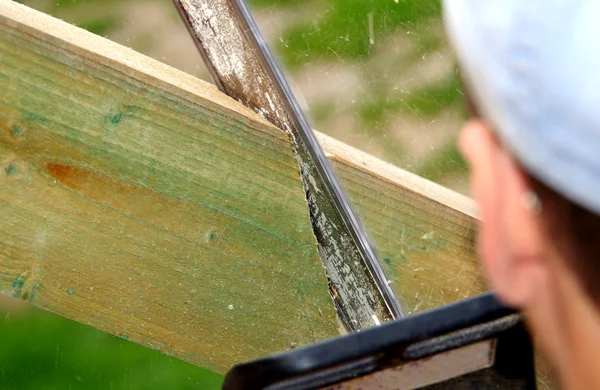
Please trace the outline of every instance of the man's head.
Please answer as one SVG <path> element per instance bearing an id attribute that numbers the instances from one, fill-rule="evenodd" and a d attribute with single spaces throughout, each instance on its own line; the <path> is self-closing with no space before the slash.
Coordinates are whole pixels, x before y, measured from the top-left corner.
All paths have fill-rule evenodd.
<path id="1" fill-rule="evenodd" d="M 551 350 L 552 338 L 563 337 L 559 331 L 568 327 L 562 323 L 570 306 L 585 302 L 600 317 L 600 246 L 600 19 L 600 0 L 445 0 L 445 20 L 450 37 L 455 47 L 466 88 L 479 115 L 465 126 L 460 137 L 460 148 L 471 167 L 472 194 L 478 202 L 482 221 L 479 231 L 479 248 L 485 273 L 502 300 L 524 310 L 536 324 L 535 329 L 546 337 Z"/>

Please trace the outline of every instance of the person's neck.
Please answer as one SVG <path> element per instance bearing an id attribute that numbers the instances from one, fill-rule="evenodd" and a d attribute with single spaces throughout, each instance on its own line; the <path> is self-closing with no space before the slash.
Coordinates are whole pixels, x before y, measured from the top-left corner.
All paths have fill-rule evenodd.
<path id="1" fill-rule="evenodd" d="M 600 389 L 600 318 L 600 310 L 583 290 L 570 270 L 560 260 L 553 278 L 545 287 L 546 291 L 541 296 L 540 301 L 531 308 L 525 311 L 528 323 L 540 347 L 552 365 L 563 388 L 567 390 L 594 389 Z"/>

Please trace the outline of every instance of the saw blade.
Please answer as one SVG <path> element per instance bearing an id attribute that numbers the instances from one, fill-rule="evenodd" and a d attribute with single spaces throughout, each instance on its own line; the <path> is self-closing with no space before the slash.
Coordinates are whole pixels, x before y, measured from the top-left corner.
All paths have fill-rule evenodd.
<path id="1" fill-rule="evenodd" d="M 326 269 L 331 295 L 334 300 L 339 317 L 346 328 L 351 331 L 364 329 L 388 320 L 404 317 L 403 309 L 390 286 L 366 232 L 339 183 L 330 164 L 316 138 L 281 69 L 261 33 L 245 0 L 173 0 L 176 5 L 219 89 L 253 110 L 275 125 L 291 134 L 296 149 L 314 233 L 317 239 L 320 254 Z"/>

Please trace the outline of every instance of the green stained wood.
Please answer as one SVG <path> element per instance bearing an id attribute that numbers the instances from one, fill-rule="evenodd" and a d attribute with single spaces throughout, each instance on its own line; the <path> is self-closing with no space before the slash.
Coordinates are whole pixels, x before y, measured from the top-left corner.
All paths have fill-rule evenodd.
<path id="1" fill-rule="evenodd" d="M 207 84 L 64 23 L 6 0 L 0 0 L 0 74 L 4 75 L 0 99 L 0 292 L 222 373 L 235 363 L 321 340 L 338 334 L 335 313 L 310 225 L 296 158 L 288 135 L 266 123 Z"/>
<path id="2" fill-rule="evenodd" d="M 207 84 L 108 41 L 11 2 L 0 1 L 3 55 L 0 70 L 6 78 L 0 121 L 0 150 L 4 171 L 2 225 L 6 239 L 1 250 L 5 292 L 70 317 L 119 334 L 221 372 L 232 363 L 335 335 L 335 320 L 309 223 L 295 158 L 288 136 Z M 321 139 L 347 191 L 379 247 L 382 262 L 407 312 L 436 307 L 485 290 L 472 243 L 475 221 L 469 200 L 322 135 Z M 225 350 L 216 351 L 220 343 L 229 343 Z"/>
<path id="3" fill-rule="evenodd" d="M 390 282 L 408 314 L 440 306 L 482 293 L 487 289 L 476 254 L 475 239 L 476 218 L 474 204 L 470 199 L 377 159 L 367 154 L 340 143 L 322 134 L 320 140 L 333 163 L 334 168 L 369 232 L 378 246 L 379 257 Z"/>

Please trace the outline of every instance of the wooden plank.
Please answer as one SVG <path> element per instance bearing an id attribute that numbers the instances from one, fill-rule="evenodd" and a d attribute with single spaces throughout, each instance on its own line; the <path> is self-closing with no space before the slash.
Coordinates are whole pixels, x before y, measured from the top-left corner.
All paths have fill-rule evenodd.
<path id="1" fill-rule="evenodd" d="M 235 362 L 325 338 L 337 333 L 334 311 L 311 229 L 295 156 L 287 135 L 207 84 L 101 38 L 7 0 L 0 0 L 0 78 L 3 90 L 0 96 L 0 199 L 0 291 L 222 373 Z M 409 312 L 436 306 L 481 292 L 484 288 L 472 241 L 475 221 L 471 201 L 320 134 L 320 138 L 350 196 L 377 244 L 390 280 Z"/>
<path id="2" fill-rule="evenodd" d="M 2 0 L 0 4 L 0 165 L 0 290 L 39 306 L 219 372 L 238 362 L 320 340 L 338 334 L 335 313 L 310 224 L 296 158 L 289 137 L 207 84 L 112 43 L 10 1 Z"/>
<path id="3" fill-rule="evenodd" d="M 476 250 L 474 241 L 476 224 L 475 205 L 471 199 L 373 157 L 320 133 L 319 139 L 331 160 L 341 181 L 378 246 L 381 261 L 392 285 L 408 314 L 439 306 L 482 293 L 487 290 L 476 255 Z"/>
<path id="4" fill-rule="evenodd" d="M 357 331 L 403 315 L 394 295 L 381 276 L 381 267 L 369 243 L 363 243 L 350 231 L 363 229 L 352 224 L 356 218 L 348 210 L 343 211 L 335 204 L 333 196 L 337 187 L 327 185 L 323 178 L 324 172 L 332 168 L 324 166 L 317 167 L 318 153 L 309 152 L 309 142 L 302 134 L 302 129 L 292 115 L 291 103 L 280 86 L 275 85 L 273 71 L 258 54 L 254 38 L 247 31 L 253 29 L 241 15 L 242 11 L 234 0 L 174 0 L 197 43 L 220 90 L 239 101 L 278 127 L 289 132 L 294 142 L 304 184 L 310 217 L 332 292 L 337 297 L 336 306 L 340 320 L 348 331 Z M 340 202 L 345 205 L 347 200 Z"/>

